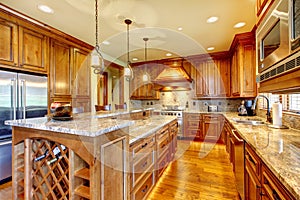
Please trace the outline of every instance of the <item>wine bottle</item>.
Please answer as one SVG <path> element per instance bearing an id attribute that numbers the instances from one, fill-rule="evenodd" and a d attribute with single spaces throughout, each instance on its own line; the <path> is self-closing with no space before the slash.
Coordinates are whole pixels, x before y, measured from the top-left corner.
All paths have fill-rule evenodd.
<path id="1" fill-rule="evenodd" d="M 47 148 L 43 155 L 40 156 L 35 158 L 34 161 L 35 162 L 39 161 L 46 157 L 49 153 L 48 149 Z"/>
<path id="2" fill-rule="evenodd" d="M 59 147 L 55 147 L 52 152 L 53 152 L 53 153 L 55 157 L 52 159 L 48 161 L 47 162 L 48 166 L 49 165 L 53 163 L 58 160 L 61 156 L 61 152 Z M 63 152 L 65 149 L 67 148 L 63 145 L 60 145 Z"/>

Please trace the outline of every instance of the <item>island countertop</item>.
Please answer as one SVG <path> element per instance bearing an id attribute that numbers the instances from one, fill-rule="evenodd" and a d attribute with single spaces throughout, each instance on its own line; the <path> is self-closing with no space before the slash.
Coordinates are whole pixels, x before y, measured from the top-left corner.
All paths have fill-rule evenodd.
<path id="1" fill-rule="evenodd" d="M 138 120 L 124 119 L 119 119 L 117 116 L 124 114 L 139 112 L 144 110 L 134 110 L 132 111 L 106 112 L 86 113 L 76 114 L 73 116 L 73 120 L 67 121 L 60 121 L 51 119 L 47 117 L 13 120 L 9 120 L 5 121 L 6 126 L 7 125 L 44 130 L 63 133 L 71 134 L 83 136 L 95 137 L 116 130 L 128 127 L 129 143 L 133 143 L 142 138 L 146 137 L 172 121 L 178 118 L 171 116 L 163 116 L 155 115 Z"/>

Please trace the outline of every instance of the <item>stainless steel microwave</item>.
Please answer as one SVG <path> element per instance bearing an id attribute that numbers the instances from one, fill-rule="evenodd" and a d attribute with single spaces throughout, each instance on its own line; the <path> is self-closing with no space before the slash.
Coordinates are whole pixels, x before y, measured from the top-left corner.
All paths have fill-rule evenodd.
<path id="1" fill-rule="evenodd" d="M 300 50 L 300 0 L 290 0 L 290 11 L 289 25 L 290 27 L 290 43 L 291 53 L 293 53 Z"/>
<path id="2" fill-rule="evenodd" d="M 275 0 L 266 14 L 263 20 L 257 29 L 256 34 L 257 56 L 257 64 L 259 73 L 269 68 L 280 61 L 288 56 L 290 52 L 289 25 L 289 0 Z"/>

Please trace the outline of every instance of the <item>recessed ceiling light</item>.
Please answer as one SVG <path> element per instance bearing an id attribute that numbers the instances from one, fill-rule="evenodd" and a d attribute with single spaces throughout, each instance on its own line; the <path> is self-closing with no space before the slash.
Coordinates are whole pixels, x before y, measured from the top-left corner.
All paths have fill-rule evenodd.
<path id="1" fill-rule="evenodd" d="M 179 28 L 176 30 L 181 31 L 184 29 L 182 27 L 177 27 Z"/>
<path id="2" fill-rule="evenodd" d="M 246 25 L 246 23 L 244 22 L 240 22 L 236 24 L 235 23 L 234 28 L 240 28 Z"/>
<path id="3" fill-rule="evenodd" d="M 166 56 L 172 56 L 172 54 L 170 53 L 166 53 Z"/>
<path id="4" fill-rule="evenodd" d="M 102 43 L 105 45 L 110 45 L 110 42 L 108 41 L 103 41 Z"/>
<path id="5" fill-rule="evenodd" d="M 38 9 L 43 12 L 48 13 L 54 13 L 53 9 L 46 5 L 38 5 Z"/>
<path id="6" fill-rule="evenodd" d="M 137 61 L 139 59 L 135 57 L 136 58 L 132 58 L 133 61 Z"/>
<path id="7" fill-rule="evenodd" d="M 208 47 L 207 50 L 210 51 L 214 50 L 216 48 L 212 47 Z"/>
<path id="8" fill-rule="evenodd" d="M 219 18 L 215 16 L 211 16 L 213 17 L 209 17 L 206 22 L 209 23 L 213 23 L 217 21 L 218 21 Z"/>

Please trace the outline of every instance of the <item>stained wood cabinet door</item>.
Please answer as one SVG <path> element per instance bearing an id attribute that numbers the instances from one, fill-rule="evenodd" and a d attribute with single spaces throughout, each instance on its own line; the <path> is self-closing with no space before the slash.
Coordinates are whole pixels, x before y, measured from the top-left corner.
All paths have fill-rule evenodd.
<path id="1" fill-rule="evenodd" d="M 51 98 L 56 97 L 62 97 L 62 100 L 66 99 L 70 101 L 71 95 L 71 63 L 72 57 L 71 50 L 71 46 L 68 45 L 62 42 L 54 40 L 52 40 L 51 43 L 51 60 L 50 81 L 50 96 Z"/>
<path id="2" fill-rule="evenodd" d="M 203 131 L 203 135 L 205 140 L 216 141 L 216 142 L 220 139 L 221 132 L 221 128 L 220 126 L 222 121 L 222 117 L 221 115 L 209 114 L 204 114 L 202 117 L 203 121 L 202 125 Z"/>
<path id="3" fill-rule="evenodd" d="M 260 194 L 261 190 L 261 186 L 260 182 L 253 171 L 251 169 L 248 164 L 248 162 L 246 162 L 245 175 L 245 199 L 250 200 L 260 200 L 261 198 Z"/>
<path id="4" fill-rule="evenodd" d="M 71 73 L 72 73 L 71 85 L 72 97 L 72 106 L 75 107 L 83 107 L 84 111 L 85 112 L 89 112 L 91 109 L 91 99 L 90 90 L 91 92 L 90 83 L 91 69 L 90 69 L 88 56 L 89 52 L 76 48 L 72 49 L 74 61 L 72 67 Z"/>
<path id="5" fill-rule="evenodd" d="M 226 97 L 230 96 L 230 60 L 226 58 L 224 59 L 206 59 L 195 62 L 195 66 L 191 67 L 191 75 L 194 80 L 195 88 L 195 96 L 201 98 L 222 97 Z"/>
<path id="6" fill-rule="evenodd" d="M 20 26 L 19 29 L 19 62 L 20 67 L 31 70 L 42 72 L 47 72 L 47 71 L 49 67 L 49 37 L 46 36 L 38 32 Z"/>
<path id="7" fill-rule="evenodd" d="M 9 66 L 13 66 L 17 67 L 18 65 L 18 29 L 17 25 L 11 22 L 4 20 L 0 18 L 0 64 L 2 65 Z"/>
<path id="8" fill-rule="evenodd" d="M 183 137 L 188 139 L 203 140 L 202 129 L 202 118 L 201 114 L 191 113 L 184 113 L 183 120 Z"/>
<path id="9" fill-rule="evenodd" d="M 234 42 L 234 47 L 231 60 L 231 96 L 236 97 L 255 97 L 257 93 L 257 88 L 255 79 L 256 75 L 255 66 L 256 68 L 255 61 L 255 44 L 254 40 L 255 40 L 253 33 L 245 33 L 247 34 L 242 34 L 235 37 Z"/>

